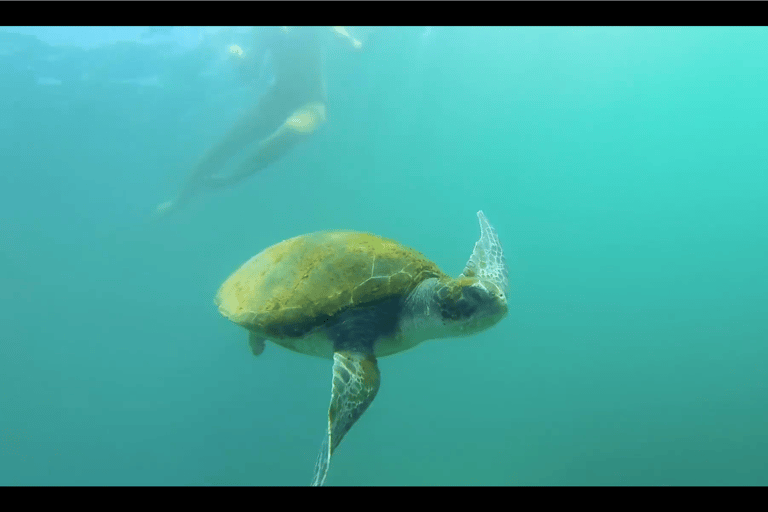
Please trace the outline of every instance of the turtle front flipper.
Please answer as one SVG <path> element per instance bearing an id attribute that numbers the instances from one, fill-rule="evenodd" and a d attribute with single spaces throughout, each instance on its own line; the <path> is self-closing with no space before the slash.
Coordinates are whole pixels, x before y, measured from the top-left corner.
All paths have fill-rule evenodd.
<path id="1" fill-rule="evenodd" d="M 497 232 L 490 224 L 481 210 L 476 213 L 480 223 L 481 235 L 465 268 L 461 275 L 463 277 L 476 277 L 481 280 L 489 281 L 496 285 L 505 296 L 509 291 L 508 268 Z"/>
<path id="2" fill-rule="evenodd" d="M 324 484 L 332 455 L 344 436 L 372 402 L 375 397 L 380 385 L 380 375 L 375 356 L 371 354 L 345 350 L 334 352 L 332 396 L 328 414 L 328 427 L 316 465 L 312 485 L 317 486 Z"/>

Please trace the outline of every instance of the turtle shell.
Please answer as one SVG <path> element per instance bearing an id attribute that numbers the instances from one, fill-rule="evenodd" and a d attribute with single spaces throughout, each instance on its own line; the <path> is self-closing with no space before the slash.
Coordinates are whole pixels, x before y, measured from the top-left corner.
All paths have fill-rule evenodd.
<path id="1" fill-rule="evenodd" d="M 267 338 L 299 338 L 315 330 L 350 308 L 365 307 L 387 300 L 406 296 L 423 280 L 434 277 L 447 277 L 438 267 L 420 253 L 396 242 L 367 233 L 337 231 L 314 233 L 293 238 L 269 247 L 246 262 L 223 283 L 214 299 L 221 313 L 230 320 Z"/>

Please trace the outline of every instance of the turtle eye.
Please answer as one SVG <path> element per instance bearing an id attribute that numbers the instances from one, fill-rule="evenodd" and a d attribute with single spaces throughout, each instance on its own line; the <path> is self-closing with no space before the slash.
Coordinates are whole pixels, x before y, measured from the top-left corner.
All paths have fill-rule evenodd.
<path id="1" fill-rule="evenodd" d="M 475 286 L 468 286 L 463 291 L 463 299 L 474 305 L 476 310 L 478 304 L 484 300 L 486 294 L 485 291 Z"/>
<path id="2" fill-rule="evenodd" d="M 462 297 L 456 302 L 457 316 L 459 318 L 468 318 L 474 316 L 483 300 L 483 291 L 473 286 L 469 286 L 462 290 Z"/>
<path id="3" fill-rule="evenodd" d="M 478 311 L 488 300 L 488 293 L 484 288 L 474 285 L 470 285 L 462 287 L 460 297 L 454 301 L 448 300 L 443 301 L 442 311 L 441 311 L 443 318 L 451 320 L 458 320 L 467 319 L 475 316 Z"/>

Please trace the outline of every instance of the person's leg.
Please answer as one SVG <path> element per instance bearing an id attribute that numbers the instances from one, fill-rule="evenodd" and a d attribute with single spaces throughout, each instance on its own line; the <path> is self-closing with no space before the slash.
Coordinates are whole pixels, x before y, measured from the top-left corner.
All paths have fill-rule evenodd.
<path id="1" fill-rule="evenodd" d="M 326 107 L 324 102 L 311 102 L 299 108 L 292 113 L 288 117 L 278 129 L 268 137 L 260 142 L 257 149 L 243 161 L 241 165 L 229 176 L 212 176 L 207 180 L 207 184 L 212 187 L 227 186 L 234 184 L 246 177 L 265 168 L 277 160 L 289 151 L 299 142 L 316 131 L 326 119 Z"/>
<path id="2" fill-rule="evenodd" d="M 250 144 L 266 135 L 282 122 L 285 116 L 286 109 L 278 91 L 272 90 L 265 94 L 257 104 L 245 113 L 227 133 L 221 141 L 207 151 L 191 171 L 177 197 L 173 200 L 162 203 L 157 207 L 156 214 L 164 215 L 181 206 L 202 189 L 209 185 L 209 181 L 212 175 L 223 167 L 230 158 Z"/>

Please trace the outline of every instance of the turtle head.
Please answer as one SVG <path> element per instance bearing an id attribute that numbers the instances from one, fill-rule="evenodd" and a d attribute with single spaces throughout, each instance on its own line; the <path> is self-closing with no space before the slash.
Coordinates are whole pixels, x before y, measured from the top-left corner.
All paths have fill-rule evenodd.
<path id="1" fill-rule="evenodd" d="M 496 324 L 507 314 L 508 274 L 508 269 L 497 233 L 487 220 L 482 211 L 478 211 L 477 215 L 480 222 L 481 234 L 472 254 L 462 274 L 457 279 L 447 279 L 440 282 L 435 291 L 443 323 L 455 335 L 467 335 L 482 331 Z"/>
<path id="2" fill-rule="evenodd" d="M 492 327 L 507 315 L 508 308 L 507 301 L 508 287 L 508 270 L 497 234 L 481 211 L 477 213 L 480 223 L 481 235 L 462 274 L 455 279 L 444 275 L 423 280 L 406 298 L 401 328 L 412 341 L 471 335 Z"/>
<path id="3" fill-rule="evenodd" d="M 436 302 L 439 309 L 442 324 L 448 336 L 465 336 L 480 332 L 493 326 L 506 316 L 508 309 L 506 296 L 493 282 L 472 277 L 460 277 L 456 279 L 448 279 L 439 283 L 435 290 Z"/>

